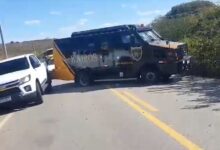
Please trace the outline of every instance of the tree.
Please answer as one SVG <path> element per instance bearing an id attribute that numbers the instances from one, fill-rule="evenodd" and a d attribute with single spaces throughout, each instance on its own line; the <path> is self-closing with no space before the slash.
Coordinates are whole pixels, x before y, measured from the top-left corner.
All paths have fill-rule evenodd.
<path id="1" fill-rule="evenodd" d="M 197 74 L 207 76 L 220 76 L 220 6 L 214 4 L 210 2 L 204 1 L 195 1 L 188 3 L 183 4 L 173 7 L 166 15 L 155 20 L 152 24 L 153 28 L 157 30 L 162 36 L 169 40 L 178 41 L 183 41 L 187 43 L 189 48 L 189 52 L 196 60 L 196 65 L 197 69 L 193 69 L 199 71 Z"/>

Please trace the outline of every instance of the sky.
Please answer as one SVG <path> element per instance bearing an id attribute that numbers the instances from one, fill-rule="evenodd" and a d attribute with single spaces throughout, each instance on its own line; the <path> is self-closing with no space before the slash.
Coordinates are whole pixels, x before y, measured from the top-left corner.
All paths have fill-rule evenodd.
<path id="1" fill-rule="evenodd" d="M 162 0 L 0 0 L 0 22 L 4 34 L 4 38 L 6 42 L 15 41 L 23 41 L 40 39 L 51 38 L 58 38 L 69 37 L 72 32 L 116 25 L 125 24 L 147 24 L 156 18 L 167 13 L 171 8 L 171 7 L 182 3 L 190 1 L 188 0 L 168 0 L 170 1 Z"/>

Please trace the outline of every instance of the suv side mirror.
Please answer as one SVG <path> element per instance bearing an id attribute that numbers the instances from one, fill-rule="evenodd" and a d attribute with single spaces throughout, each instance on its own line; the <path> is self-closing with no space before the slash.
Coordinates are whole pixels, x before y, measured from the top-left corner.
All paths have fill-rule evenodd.
<path id="1" fill-rule="evenodd" d="M 33 66 L 33 68 L 37 68 L 41 66 L 41 63 L 36 64 L 36 62 Z"/>

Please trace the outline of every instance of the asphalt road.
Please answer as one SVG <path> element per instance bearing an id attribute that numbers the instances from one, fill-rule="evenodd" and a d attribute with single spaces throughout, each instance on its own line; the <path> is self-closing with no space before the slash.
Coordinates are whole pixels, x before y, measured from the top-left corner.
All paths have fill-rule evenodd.
<path id="1" fill-rule="evenodd" d="M 219 150 L 220 136 L 220 85 L 218 80 L 188 77 L 184 77 L 183 79 L 177 78 L 166 84 L 150 85 L 142 85 L 134 81 L 112 82 L 100 82 L 88 88 L 76 87 L 73 83 L 60 81 L 54 81 L 54 89 L 53 93 L 44 96 L 44 103 L 40 105 L 30 105 L 19 107 L 11 112 L 0 110 L 0 150 L 73 150 L 172 150 L 177 150 L 188 149 L 195 150 L 200 149 L 215 150 Z"/>

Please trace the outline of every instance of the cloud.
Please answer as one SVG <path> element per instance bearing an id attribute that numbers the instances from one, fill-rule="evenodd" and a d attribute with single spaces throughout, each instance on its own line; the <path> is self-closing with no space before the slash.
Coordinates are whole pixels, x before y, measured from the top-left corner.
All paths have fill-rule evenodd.
<path id="1" fill-rule="evenodd" d="M 145 16 L 156 15 L 162 15 L 167 11 L 163 10 L 154 10 L 152 11 L 137 11 L 137 15 L 141 16 Z"/>
<path id="2" fill-rule="evenodd" d="M 139 24 L 143 24 L 148 25 L 150 22 L 151 24 L 152 19 L 141 18 L 140 17 L 138 21 L 137 19 L 137 23 Z"/>
<path id="3" fill-rule="evenodd" d="M 127 4 L 121 4 L 122 9 L 123 8 L 126 8 L 127 6 Z"/>
<path id="4" fill-rule="evenodd" d="M 78 25 L 82 26 L 86 24 L 88 21 L 88 19 L 84 18 L 83 18 L 78 21 Z"/>
<path id="5" fill-rule="evenodd" d="M 87 28 L 88 26 L 88 24 L 87 24 L 89 20 L 85 18 L 81 18 L 83 19 L 79 19 L 76 24 L 71 25 L 62 27 L 59 28 L 58 31 L 59 32 L 58 35 L 63 37 L 70 36 L 72 32 L 83 30 Z"/>
<path id="6" fill-rule="evenodd" d="M 44 38 L 48 36 L 48 33 L 44 32 L 40 32 L 39 35 L 40 37 Z"/>
<path id="7" fill-rule="evenodd" d="M 119 24 L 118 22 L 105 22 L 107 23 L 103 23 L 100 27 L 106 27 L 115 26 Z"/>
<path id="8" fill-rule="evenodd" d="M 77 29 L 77 26 L 75 25 L 69 25 L 71 26 L 67 26 L 59 28 L 59 32 L 61 33 L 65 33 L 63 34 L 68 33 L 70 34 Z"/>
<path id="9" fill-rule="evenodd" d="M 135 9 L 139 8 L 138 7 L 137 4 L 121 4 L 121 8 Z"/>
<path id="10" fill-rule="evenodd" d="M 36 19 L 32 19 L 34 20 L 28 20 L 24 21 L 24 24 L 27 25 L 37 25 L 41 24 L 41 21 Z"/>
<path id="11" fill-rule="evenodd" d="M 220 4 L 220 0 L 210 0 L 213 2 L 217 4 Z"/>
<path id="12" fill-rule="evenodd" d="M 92 15 L 96 12 L 92 11 L 87 11 L 83 13 L 85 14 L 83 15 L 88 15 L 86 16 L 91 15 Z"/>
<path id="13" fill-rule="evenodd" d="M 58 16 L 62 14 L 60 11 L 50 11 L 49 14 L 52 15 Z"/>

